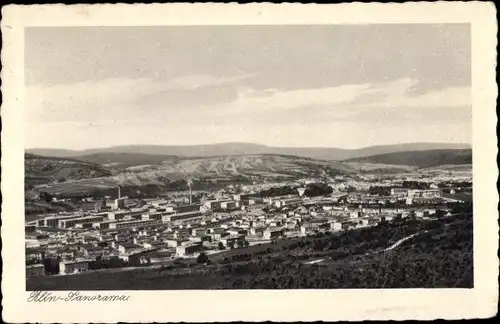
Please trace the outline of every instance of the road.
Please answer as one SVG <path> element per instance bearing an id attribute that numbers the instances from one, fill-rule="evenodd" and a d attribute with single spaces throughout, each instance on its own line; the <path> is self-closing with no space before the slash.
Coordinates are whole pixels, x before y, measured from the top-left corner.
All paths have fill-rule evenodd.
<path id="1" fill-rule="evenodd" d="M 375 251 L 368 252 L 364 254 L 365 256 L 384 252 L 390 251 L 396 248 L 406 241 L 414 237 L 425 233 L 429 231 L 428 230 L 424 230 L 405 237 L 397 241 L 387 248 Z M 319 260 L 314 260 L 306 262 L 304 263 L 309 264 L 314 264 L 319 263 L 325 261 L 325 259 L 317 259 Z M 447 224 L 446 226 L 450 225 L 451 224 Z M 331 258 L 332 257 L 328 258 L 331 259 Z"/>
<path id="2" fill-rule="evenodd" d="M 382 252 L 390 251 L 391 250 L 397 247 L 406 241 L 418 235 L 423 234 L 429 231 L 426 231 L 428 230 L 424 231 L 423 231 L 416 233 L 413 234 L 403 238 L 399 240 L 387 248 L 381 251 Z"/>

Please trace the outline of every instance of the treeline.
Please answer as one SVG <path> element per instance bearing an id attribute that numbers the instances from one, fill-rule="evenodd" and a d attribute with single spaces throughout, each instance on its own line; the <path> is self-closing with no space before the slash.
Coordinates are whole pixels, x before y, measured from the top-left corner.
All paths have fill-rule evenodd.
<path id="1" fill-rule="evenodd" d="M 274 187 L 269 189 L 263 190 L 259 193 L 262 198 L 271 197 L 276 197 L 290 195 L 297 195 L 299 187 L 295 186 L 294 187 L 290 186 L 284 186 L 280 187 Z M 305 186 L 304 196 L 311 197 L 329 195 L 334 191 L 331 187 L 326 184 L 322 183 L 310 183 Z"/>
<path id="2" fill-rule="evenodd" d="M 272 197 L 276 197 L 290 195 L 294 195 L 298 193 L 297 191 L 297 187 L 285 186 L 281 186 L 283 187 L 275 187 L 263 190 L 260 191 L 260 196 L 263 198 Z"/>
<path id="3" fill-rule="evenodd" d="M 331 187 L 326 184 L 322 183 L 312 183 L 306 185 L 306 189 L 305 190 L 304 195 L 308 197 L 312 197 L 328 195 L 332 194 L 333 190 Z"/>
<path id="4" fill-rule="evenodd" d="M 430 189 L 430 184 L 425 182 L 411 181 L 404 181 L 402 184 L 402 188 L 413 189 L 421 190 L 425 190 Z"/>
<path id="5" fill-rule="evenodd" d="M 386 187 L 376 186 L 370 186 L 368 193 L 372 195 L 385 196 L 389 196 L 391 191 L 390 188 Z"/>

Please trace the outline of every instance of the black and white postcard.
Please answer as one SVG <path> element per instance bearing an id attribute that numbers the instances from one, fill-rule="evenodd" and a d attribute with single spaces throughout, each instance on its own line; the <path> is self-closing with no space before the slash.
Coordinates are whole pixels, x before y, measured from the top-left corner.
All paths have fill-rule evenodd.
<path id="1" fill-rule="evenodd" d="M 498 295 L 497 153 L 495 99 L 496 23 L 493 3 L 431 3 L 318 5 L 282 4 L 74 5 L 9 6 L 3 9 L 2 92 L 5 99 L 2 108 L 2 216 L 4 320 L 13 322 L 294 321 L 392 319 L 483 318 L 495 315 Z"/>

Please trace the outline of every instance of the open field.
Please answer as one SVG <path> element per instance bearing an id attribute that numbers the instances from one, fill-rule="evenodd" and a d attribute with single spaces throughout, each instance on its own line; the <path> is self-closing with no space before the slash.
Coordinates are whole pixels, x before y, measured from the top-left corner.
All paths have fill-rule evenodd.
<path id="1" fill-rule="evenodd" d="M 375 163 L 353 162 L 344 162 L 348 165 L 361 172 L 379 171 L 388 172 L 411 172 L 417 170 L 418 168 L 414 166 L 400 165 L 389 164 Z"/>
<path id="2" fill-rule="evenodd" d="M 34 187 L 40 184 L 63 182 L 67 180 L 76 180 L 85 179 L 108 176 L 112 175 L 112 170 L 100 165 L 92 163 L 71 159 L 48 157 L 37 156 L 30 154 L 25 154 L 25 183 L 28 188 Z"/>
<path id="3" fill-rule="evenodd" d="M 426 168 L 419 170 L 422 172 L 472 172 L 472 164 L 461 164 L 457 165 L 443 165 L 432 167 Z"/>

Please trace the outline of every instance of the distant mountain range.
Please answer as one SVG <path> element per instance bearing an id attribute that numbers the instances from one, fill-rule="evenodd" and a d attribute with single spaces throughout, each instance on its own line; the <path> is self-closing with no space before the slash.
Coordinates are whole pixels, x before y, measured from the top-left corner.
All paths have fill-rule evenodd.
<path id="1" fill-rule="evenodd" d="M 140 154 L 157 155 L 159 159 L 164 159 L 167 157 L 203 157 L 226 156 L 244 155 L 267 154 L 298 156 L 317 159 L 335 160 L 339 161 L 377 155 L 411 151 L 443 150 L 450 149 L 471 149 L 471 144 L 443 143 L 410 143 L 390 145 L 382 145 L 356 149 L 347 149 L 316 147 L 275 147 L 249 143 L 223 143 L 219 144 L 182 146 L 140 145 L 116 146 L 111 147 L 81 150 L 47 149 L 42 148 L 38 149 L 29 149 L 25 152 L 45 156 L 72 158 L 86 160 L 93 155 L 93 162 L 102 163 L 94 159 L 101 159 L 103 153 Z"/>

